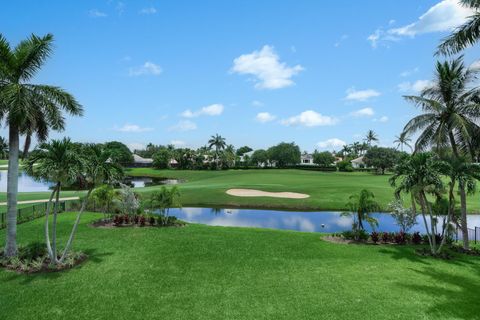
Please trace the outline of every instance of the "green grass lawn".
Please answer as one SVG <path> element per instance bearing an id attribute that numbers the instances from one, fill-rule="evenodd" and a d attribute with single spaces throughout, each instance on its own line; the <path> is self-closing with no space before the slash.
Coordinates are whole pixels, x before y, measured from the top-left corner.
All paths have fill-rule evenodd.
<path id="1" fill-rule="evenodd" d="M 259 229 L 214 227 L 199 225 L 168 229 L 148 228 L 99 229 L 88 226 L 89 222 L 101 216 L 97 214 L 85 214 L 75 241 L 75 249 L 88 252 L 90 259 L 81 266 L 67 272 L 36 275 L 23 275 L 0 269 L 0 318 L 5 319 L 268 319 L 478 319 L 480 315 L 478 296 L 480 289 L 480 258 L 463 256 L 451 261 L 422 258 L 415 255 L 412 247 L 334 244 L 322 241 L 320 234 Z M 43 239 L 42 218 L 19 226 L 19 239 L 21 243 Z M 65 241 L 74 219 L 74 214 L 62 214 L 59 218 L 61 241 Z M 3 229 L 0 233 L 0 245 L 6 235 Z"/>
<path id="2" fill-rule="evenodd" d="M 289 169 L 282 169 L 210 171 L 172 170 L 156 170 L 148 168 L 136 168 L 128 171 L 128 175 L 177 178 L 188 181 L 179 186 L 182 194 L 181 203 L 185 206 L 224 206 L 311 210 L 346 210 L 345 205 L 348 201 L 349 196 L 364 188 L 373 191 L 383 210 L 387 210 L 388 203 L 393 200 L 394 189 L 390 186 L 388 180 L 391 175 L 377 175 L 369 173 L 355 172 L 351 173 L 341 172 L 323 172 Z M 268 191 L 287 191 L 305 193 L 311 196 L 307 199 L 284 199 L 260 197 L 256 198 L 241 198 L 228 195 L 224 192 L 231 188 L 250 188 Z M 468 208 L 471 213 L 480 213 L 480 199 L 477 194 L 468 197 Z M 149 192 L 157 187 L 149 187 L 137 190 L 140 192 Z"/>
<path id="3" fill-rule="evenodd" d="M 274 169 L 210 171 L 174 170 L 156 170 L 148 168 L 137 168 L 126 171 L 128 175 L 176 178 L 186 180 L 186 182 L 179 185 L 181 193 L 181 202 L 183 206 L 196 206 L 245 207 L 308 210 L 333 210 L 340 211 L 346 209 L 345 205 L 350 195 L 359 192 L 363 187 L 373 191 L 383 210 L 387 210 L 388 203 L 393 200 L 393 189 L 388 182 L 390 175 L 379 175 L 357 172 L 350 173 L 336 172 L 320 172 L 290 169 Z M 224 192 L 231 188 L 250 188 L 268 191 L 287 191 L 305 193 L 311 196 L 307 199 L 286 199 L 261 197 L 253 198 L 241 198 L 228 195 Z M 480 197 L 476 194 L 468 197 L 468 208 L 470 213 L 480 213 Z M 33 193 L 20 193 L 19 200 L 48 199 L 49 194 L 45 192 L 37 192 Z M 145 195 L 159 188 L 158 186 L 135 189 L 139 193 Z M 83 192 L 73 191 L 62 191 L 61 197 L 80 196 Z M 6 193 L 0 193 L 0 202 L 6 201 Z"/>

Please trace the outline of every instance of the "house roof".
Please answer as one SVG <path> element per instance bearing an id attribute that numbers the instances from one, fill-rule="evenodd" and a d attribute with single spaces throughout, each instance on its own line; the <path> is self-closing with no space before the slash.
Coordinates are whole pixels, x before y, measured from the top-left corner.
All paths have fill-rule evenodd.
<path id="1" fill-rule="evenodd" d="M 363 160 L 364 156 L 361 156 L 357 158 L 350 161 L 353 163 L 363 164 L 364 162 Z"/>
<path id="2" fill-rule="evenodd" d="M 133 153 L 134 163 L 136 163 L 149 164 L 153 162 L 153 159 L 145 158 L 142 157 L 138 155 L 134 154 Z"/>

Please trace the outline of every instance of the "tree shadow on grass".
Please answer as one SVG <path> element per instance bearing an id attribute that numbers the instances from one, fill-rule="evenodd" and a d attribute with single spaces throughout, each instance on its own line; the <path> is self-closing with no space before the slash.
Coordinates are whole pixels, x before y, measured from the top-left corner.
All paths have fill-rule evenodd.
<path id="1" fill-rule="evenodd" d="M 67 274 L 73 270 L 77 270 L 83 268 L 86 264 L 91 263 L 101 263 L 104 257 L 114 254 L 110 252 L 98 253 L 96 249 L 88 249 L 81 252 L 86 253 L 87 258 L 79 264 L 71 268 L 59 271 L 46 272 L 42 272 L 27 274 L 19 273 L 12 271 L 8 271 L 12 274 L 6 278 L 6 281 L 11 281 L 20 280 L 20 284 L 28 284 L 34 281 L 42 279 L 57 279 Z"/>
<path id="2" fill-rule="evenodd" d="M 411 270 L 423 276 L 430 278 L 430 283 L 425 285 L 400 283 L 399 285 L 417 293 L 420 292 L 426 294 L 430 297 L 430 303 L 434 304 L 426 311 L 432 318 L 439 319 L 453 318 L 458 319 L 480 319 L 480 306 L 478 293 L 480 292 L 480 264 L 475 267 L 464 269 L 475 272 L 477 278 L 473 279 L 459 274 L 453 274 L 428 268 L 422 270 L 412 269 Z"/>

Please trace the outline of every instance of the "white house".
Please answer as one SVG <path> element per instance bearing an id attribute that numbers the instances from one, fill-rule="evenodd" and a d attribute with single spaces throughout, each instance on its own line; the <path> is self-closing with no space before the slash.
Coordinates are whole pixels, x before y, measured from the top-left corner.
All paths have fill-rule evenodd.
<path id="1" fill-rule="evenodd" d="M 153 159 L 148 158 L 144 158 L 136 154 L 133 154 L 133 160 L 134 158 L 133 164 L 134 166 L 139 167 L 147 167 L 152 165 L 153 161 Z"/>
<path id="2" fill-rule="evenodd" d="M 313 155 L 308 153 L 303 153 L 301 156 L 301 160 L 300 164 L 303 165 L 316 165 L 313 160 Z"/>
<path id="3" fill-rule="evenodd" d="M 363 160 L 364 158 L 364 156 L 359 156 L 361 157 L 356 158 L 352 160 L 351 159 L 351 164 L 353 168 L 357 169 L 360 168 L 364 168 L 366 166 Z"/>

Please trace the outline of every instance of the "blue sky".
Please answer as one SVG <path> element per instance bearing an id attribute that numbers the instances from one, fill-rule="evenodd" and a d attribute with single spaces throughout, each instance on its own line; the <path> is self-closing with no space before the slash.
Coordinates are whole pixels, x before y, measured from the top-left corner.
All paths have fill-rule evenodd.
<path id="1" fill-rule="evenodd" d="M 54 133 L 52 137 L 71 136 L 74 140 L 98 142 L 119 140 L 135 148 L 150 143 L 197 147 L 205 144 L 211 134 L 219 133 L 235 146 L 248 145 L 255 148 L 264 148 L 282 141 L 295 141 L 303 150 L 326 149 L 339 149 L 342 144 L 362 139 L 367 130 L 372 129 L 380 135 L 380 145 L 390 146 L 405 124 L 416 112 L 414 107 L 403 101 L 402 94 L 413 94 L 425 86 L 432 77 L 435 58 L 433 54 L 440 40 L 455 26 L 461 24 L 470 13 L 453 0 L 435 1 L 406 0 L 402 1 L 286 1 L 156 1 L 150 0 L 124 1 L 7 1 L 0 12 L 0 30 L 13 45 L 31 33 L 39 34 L 52 33 L 55 37 L 55 53 L 36 78 L 35 82 L 59 85 L 73 93 L 85 108 L 85 117 L 69 119 L 67 129 L 61 133 Z M 474 63 L 480 53 L 476 47 L 464 51 L 466 64 Z"/>

